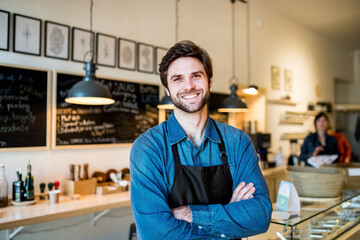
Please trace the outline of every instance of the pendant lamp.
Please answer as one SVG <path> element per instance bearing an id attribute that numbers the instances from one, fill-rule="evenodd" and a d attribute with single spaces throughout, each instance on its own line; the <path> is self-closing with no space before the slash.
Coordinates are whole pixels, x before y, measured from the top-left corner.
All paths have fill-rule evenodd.
<path id="1" fill-rule="evenodd" d="M 65 102 L 73 104 L 90 105 L 107 105 L 112 104 L 115 102 L 112 98 L 111 94 L 108 88 L 104 85 L 99 82 L 95 76 L 96 66 L 94 62 L 94 57 L 93 42 L 94 41 L 90 40 L 90 48 L 91 58 L 89 62 L 87 62 L 84 68 L 86 74 L 82 81 L 75 83 L 69 91 Z M 90 13 L 90 32 L 92 32 L 92 18 L 93 0 L 91 0 Z"/>
<path id="2" fill-rule="evenodd" d="M 256 85 L 252 85 L 250 84 L 251 78 L 251 63 L 250 56 L 251 58 L 250 51 L 250 0 L 248 0 L 247 11 L 247 55 L 248 73 L 248 88 L 243 89 L 242 91 L 246 94 L 253 95 L 257 95 L 258 93 L 258 88 Z"/>
<path id="3" fill-rule="evenodd" d="M 157 109 L 173 109 L 174 107 L 174 106 L 170 97 L 171 96 L 168 96 L 165 92 L 165 94 L 162 98 L 157 107 L 159 108 Z"/>
<path id="4" fill-rule="evenodd" d="M 238 88 L 237 86 L 238 82 L 238 80 L 235 76 L 235 18 L 234 14 L 235 10 L 234 6 L 235 0 L 230 0 L 232 4 L 232 12 L 231 16 L 232 20 L 232 77 L 230 83 L 230 93 L 229 97 L 225 98 L 221 104 L 220 105 L 218 109 L 219 112 L 233 112 L 231 113 L 238 112 L 244 112 L 248 111 L 246 103 L 243 100 L 239 98 L 236 92 Z"/>

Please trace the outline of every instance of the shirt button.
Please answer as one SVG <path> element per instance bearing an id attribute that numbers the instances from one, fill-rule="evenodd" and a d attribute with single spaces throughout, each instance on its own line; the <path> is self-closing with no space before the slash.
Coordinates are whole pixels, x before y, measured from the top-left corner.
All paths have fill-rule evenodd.
<path id="1" fill-rule="evenodd" d="M 202 226 L 198 226 L 199 229 L 202 229 Z"/>
<path id="2" fill-rule="evenodd" d="M 225 234 L 223 234 L 219 235 L 223 238 L 225 238 Z"/>

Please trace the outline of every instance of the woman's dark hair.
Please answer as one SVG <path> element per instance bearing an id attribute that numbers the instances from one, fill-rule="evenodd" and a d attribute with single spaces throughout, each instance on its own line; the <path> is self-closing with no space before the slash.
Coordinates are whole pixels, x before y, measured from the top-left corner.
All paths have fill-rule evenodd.
<path id="1" fill-rule="evenodd" d="M 323 112 L 318 113 L 315 117 L 314 122 L 315 130 L 316 128 L 316 123 L 319 118 L 324 117 L 326 118 L 324 119 L 326 119 L 328 123 L 330 123 L 329 120 L 328 116 Z"/>
<path id="2" fill-rule="evenodd" d="M 206 74 L 208 78 L 208 82 L 210 83 L 213 73 L 211 58 L 205 50 L 196 45 L 190 40 L 185 40 L 177 43 L 172 47 L 170 49 L 162 59 L 161 63 L 159 65 L 159 69 L 161 81 L 164 87 L 167 88 L 168 86 L 167 81 L 168 69 L 171 63 L 177 59 L 181 57 L 190 57 L 197 58 L 202 64 L 205 70 Z"/>

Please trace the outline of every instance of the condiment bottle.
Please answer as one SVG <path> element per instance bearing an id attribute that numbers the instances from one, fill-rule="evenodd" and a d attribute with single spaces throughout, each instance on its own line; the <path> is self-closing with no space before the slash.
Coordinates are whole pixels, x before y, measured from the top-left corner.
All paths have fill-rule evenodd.
<path id="1" fill-rule="evenodd" d="M 297 140 L 295 139 L 291 139 L 290 142 L 291 154 L 288 159 L 288 165 L 295 166 L 299 166 L 300 162 L 299 164 L 299 157 L 297 155 Z"/>
<path id="2" fill-rule="evenodd" d="M 34 200 L 34 183 L 33 176 L 31 174 L 31 165 L 29 160 L 29 164 L 27 166 L 27 175 L 25 181 L 25 199 L 26 201 L 30 201 Z"/>
<path id="3" fill-rule="evenodd" d="M 5 166 L 2 164 L 1 163 L 0 170 L 0 208 L 9 206 L 8 205 L 8 185 L 5 174 Z"/>
<path id="4" fill-rule="evenodd" d="M 13 184 L 13 201 L 18 202 L 19 202 L 23 201 L 24 191 L 24 184 L 22 180 L 21 168 L 19 167 L 18 166 L 17 173 L 17 182 L 16 180 Z"/>

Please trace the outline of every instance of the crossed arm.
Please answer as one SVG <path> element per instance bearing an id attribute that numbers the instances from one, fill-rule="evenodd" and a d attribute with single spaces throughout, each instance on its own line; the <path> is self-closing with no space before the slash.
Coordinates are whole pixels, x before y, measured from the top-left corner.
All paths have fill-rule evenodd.
<path id="1" fill-rule="evenodd" d="M 250 184 L 245 185 L 245 182 L 241 182 L 236 188 L 233 193 L 231 199 L 229 203 L 238 202 L 244 200 L 250 199 L 254 197 L 253 194 L 256 190 L 253 183 L 248 183 Z M 192 213 L 189 207 L 187 206 L 181 206 L 176 208 L 172 208 L 171 210 L 175 218 L 179 220 L 183 220 L 189 223 L 193 222 L 192 221 Z"/>

